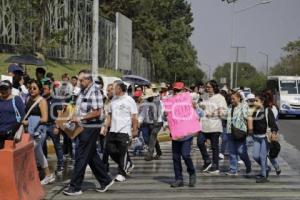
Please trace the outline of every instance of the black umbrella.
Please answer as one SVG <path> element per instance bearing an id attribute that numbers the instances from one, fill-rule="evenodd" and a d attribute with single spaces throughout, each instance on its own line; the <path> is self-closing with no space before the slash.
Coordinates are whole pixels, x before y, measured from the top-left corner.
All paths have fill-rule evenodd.
<path id="1" fill-rule="evenodd" d="M 12 56 L 8 58 L 5 62 L 10 63 L 15 63 L 29 65 L 34 65 L 41 66 L 45 65 L 44 61 L 34 56 L 30 55 L 21 55 L 19 56 Z"/>
<path id="2" fill-rule="evenodd" d="M 121 79 L 124 81 L 137 85 L 143 85 L 141 86 L 149 85 L 152 83 L 148 80 L 142 77 L 135 75 L 124 75 Z"/>

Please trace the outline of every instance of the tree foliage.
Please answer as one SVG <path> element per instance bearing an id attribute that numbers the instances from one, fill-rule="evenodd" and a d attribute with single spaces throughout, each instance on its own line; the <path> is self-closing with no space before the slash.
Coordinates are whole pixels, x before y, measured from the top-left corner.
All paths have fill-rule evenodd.
<path id="1" fill-rule="evenodd" d="M 191 25 L 193 18 L 191 10 L 191 5 L 184 0 L 113 0 L 115 1 L 107 0 L 101 2 L 101 14 L 109 19 L 114 20 L 115 12 L 119 12 L 132 19 L 133 27 L 134 47 L 138 48 L 154 65 L 154 76 L 156 81 L 168 81 L 183 80 L 190 83 L 202 79 L 204 74 L 201 70 L 197 68 L 197 54 L 189 39 L 192 34 L 193 28 Z"/>
<path id="2" fill-rule="evenodd" d="M 281 60 L 276 65 L 271 68 L 271 74 L 274 75 L 292 75 L 292 76 L 296 75 L 300 75 L 300 40 L 295 40 L 297 41 L 290 42 L 284 47 L 282 48 L 286 54 L 285 56 L 281 57 Z"/>
<path id="3" fill-rule="evenodd" d="M 238 72 L 238 78 L 237 82 L 238 86 L 250 87 L 254 92 L 258 92 L 262 91 L 265 87 L 266 82 L 266 78 L 264 74 L 257 72 L 256 68 L 250 64 L 242 62 L 243 63 L 239 63 Z M 231 63 L 226 63 L 221 66 L 218 66 L 214 73 L 214 78 L 218 81 L 220 81 L 221 77 L 225 77 L 228 84 L 230 81 L 230 71 Z M 236 71 L 236 67 L 234 67 L 234 77 L 235 77 Z M 234 80 L 235 83 L 235 78 Z"/>

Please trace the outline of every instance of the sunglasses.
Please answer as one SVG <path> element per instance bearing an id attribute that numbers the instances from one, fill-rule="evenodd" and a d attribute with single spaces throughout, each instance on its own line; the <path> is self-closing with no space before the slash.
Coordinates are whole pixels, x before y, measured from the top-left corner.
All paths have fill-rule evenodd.
<path id="1" fill-rule="evenodd" d="M 36 87 L 30 87 L 29 90 L 38 90 L 38 88 Z"/>

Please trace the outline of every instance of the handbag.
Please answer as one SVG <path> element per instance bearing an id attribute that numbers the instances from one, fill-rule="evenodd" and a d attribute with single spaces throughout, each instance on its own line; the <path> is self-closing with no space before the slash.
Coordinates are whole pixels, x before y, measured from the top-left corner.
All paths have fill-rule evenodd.
<path id="1" fill-rule="evenodd" d="M 233 123 L 233 119 L 234 107 L 232 107 L 231 114 L 231 133 L 234 139 L 234 140 L 238 141 L 242 141 L 246 139 L 247 135 L 247 133 L 246 132 L 235 127 L 234 127 Z"/>
<path id="2" fill-rule="evenodd" d="M 40 103 L 43 98 L 44 97 L 39 97 L 29 109 L 28 111 L 22 120 L 20 120 L 19 125 L 19 127 L 15 133 L 14 137 L 14 141 L 17 142 L 21 141 L 21 138 L 23 133 L 25 129 L 24 130 L 24 125 L 22 123 L 23 120 L 26 120 L 29 115 L 33 109 L 35 107 Z"/>
<path id="3" fill-rule="evenodd" d="M 272 134 L 271 130 L 269 126 L 268 117 L 268 107 L 265 111 L 267 126 L 266 137 L 267 135 L 267 140 L 270 144 L 273 140 L 274 141 L 278 142 L 279 138 L 278 140 L 278 134 L 277 132 L 276 138 L 272 138 Z"/>

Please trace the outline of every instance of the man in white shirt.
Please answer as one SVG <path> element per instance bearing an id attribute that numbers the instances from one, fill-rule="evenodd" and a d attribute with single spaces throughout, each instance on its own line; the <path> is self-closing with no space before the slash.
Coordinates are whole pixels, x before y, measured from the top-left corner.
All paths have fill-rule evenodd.
<path id="1" fill-rule="evenodd" d="M 116 180 L 122 182 L 126 180 L 126 166 L 128 162 L 128 156 L 127 152 L 130 141 L 130 139 L 136 137 L 138 133 L 138 124 L 137 117 L 138 111 L 137 106 L 133 98 L 127 95 L 126 92 L 127 86 L 121 81 L 117 81 L 115 84 L 115 95 L 111 102 L 109 110 L 109 119 L 106 121 L 104 134 L 107 130 L 107 127 L 110 127 L 110 131 L 107 137 L 107 146 L 109 154 L 114 161 L 119 165 L 119 173 L 116 178 Z"/>

